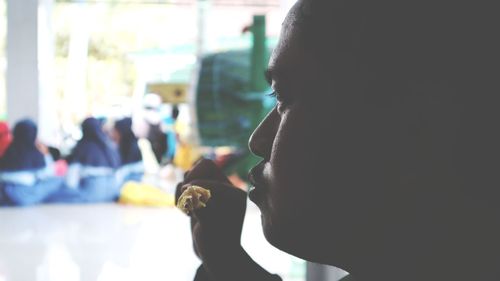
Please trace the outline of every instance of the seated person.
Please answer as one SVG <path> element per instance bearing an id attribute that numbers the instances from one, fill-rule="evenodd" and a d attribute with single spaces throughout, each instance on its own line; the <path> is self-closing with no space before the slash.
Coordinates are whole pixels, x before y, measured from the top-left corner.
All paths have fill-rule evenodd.
<path id="1" fill-rule="evenodd" d="M 114 201 L 119 197 L 120 189 L 115 174 L 120 162 L 117 150 L 102 130 L 100 122 L 94 118 L 87 118 L 82 124 L 83 137 L 79 140 L 69 157 L 69 164 L 66 177 L 65 189 L 50 198 L 51 202 L 85 203 L 104 202 Z"/>
<path id="2" fill-rule="evenodd" d="M 32 120 L 22 120 L 15 125 L 14 129 L 12 142 L 0 160 L 0 205 L 27 206 L 43 202 L 46 198 L 59 189 L 62 183 L 62 179 L 55 176 L 52 158 L 43 146 L 37 144 L 36 140 L 37 134 L 37 126 Z M 43 148 L 43 154 L 39 148 Z"/>
<path id="3" fill-rule="evenodd" d="M 138 140 L 132 130 L 132 118 L 124 118 L 115 123 L 112 133 L 112 138 L 118 145 L 118 149 L 120 156 L 121 163 L 117 173 L 118 183 L 124 183 L 128 181 L 141 181 L 144 174 L 144 164 L 142 160 L 142 156 L 138 144 Z"/>
<path id="4" fill-rule="evenodd" d="M 500 281 L 500 206 L 498 202 L 500 185 L 500 92 L 499 73 L 500 41 L 497 37 L 500 20 L 493 2 L 474 1 L 298 0 L 283 23 L 280 40 L 270 59 L 268 77 L 278 102 L 253 133 L 249 142 L 250 150 L 263 161 L 251 170 L 250 179 L 254 186 L 248 195 L 261 211 L 262 226 L 266 239 L 277 248 L 309 261 L 339 267 L 351 273 L 350 280 L 365 281 Z M 177 196 L 192 184 L 211 190 L 211 197 L 204 207 L 191 211 L 193 246 L 202 263 L 195 280 L 225 281 L 230 280 L 281 280 L 278 276 L 269 273 L 252 260 L 240 243 L 240 238 L 246 205 L 246 193 L 234 187 L 212 162 L 203 159 L 188 173 L 178 188 Z"/>

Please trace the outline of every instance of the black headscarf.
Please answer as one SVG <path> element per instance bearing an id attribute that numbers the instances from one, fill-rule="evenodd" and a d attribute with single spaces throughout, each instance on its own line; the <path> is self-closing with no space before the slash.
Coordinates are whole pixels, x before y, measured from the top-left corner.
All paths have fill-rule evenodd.
<path id="1" fill-rule="evenodd" d="M 31 170 L 39 169 L 46 166 L 45 160 L 43 154 L 36 148 L 37 127 L 33 120 L 25 119 L 20 121 L 15 125 L 13 133 L 14 137 L 12 142 L 1 159 L 0 162 L 0 170 L 8 171 Z"/>
<path id="2" fill-rule="evenodd" d="M 142 160 L 142 156 L 138 145 L 138 141 L 132 130 L 132 118 L 123 118 L 115 123 L 115 128 L 120 136 L 119 146 L 119 150 L 121 158 L 121 164 L 123 165 L 131 163 L 138 162 Z"/>
<path id="3" fill-rule="evenodd" d="M 107 167 L 116 168 L 119 166 L 120 160 L 118 153 L 108 138 L 102 130 L 100 122 L 95 118 L 87 118 L 82 124 L 83 137 L 77 144 L 72 153 L 69 159 L 71 163 L 79 163 L 85 165 L 97 167 Z"/>

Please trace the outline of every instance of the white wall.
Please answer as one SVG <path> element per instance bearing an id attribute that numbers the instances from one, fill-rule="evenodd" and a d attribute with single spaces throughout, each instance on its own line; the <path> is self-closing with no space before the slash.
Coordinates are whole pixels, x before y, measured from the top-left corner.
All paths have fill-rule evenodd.
<path id="1" fill-rule="evenodd" d="M 56 108 L 58 107 L 55 89 L 55 69 L 54 60 L 55 56 L 54 43 L 54 37 L 52 25 L 52 13 L 54 0 L 39 0 L 38 17 L 38 45 L 39 95 L 39 108 L 38 112 L 39 134 L 39 138 L 48 145 L 57 146 L 57 142 L 59 129 L 59 122 Z"/>
<path id="2" fill-rule="evenodd" d="M 12 123 L 21 118 L 27 117 L 38 120 L 39 110 L 39 99 L 38 54 L 38 0 L 7 0 L 7 61 L 7 108 L 8 120 Z"/>
<path id="3" fill-rule="evenodd" d="M 39 124 L 39 137 L 50 145 L 58 128 L 58 122 L 56 112 L 56 103 L 54 87 L 54 46 L 51 22 L 51 15 L 53 0 L 7 0 L 7 72 L 6 76 L 7 100 L 7 113 L 8 121 L 12 124 L 22 118 L 31 118 Z"/>

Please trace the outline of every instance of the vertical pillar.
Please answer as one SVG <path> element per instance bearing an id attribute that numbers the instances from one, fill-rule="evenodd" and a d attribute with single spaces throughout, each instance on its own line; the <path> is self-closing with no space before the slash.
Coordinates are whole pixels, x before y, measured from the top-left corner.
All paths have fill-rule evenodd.
<path id="1" fill-rule="evenodd" d="M 39 138 L 46 144 L 54 146 L 58 146 L 60 122 L 58 116 L 58 106 L 55 87 L 55 69 L 54 62 L 55 56 L 54 43 L 55 41 L 52 26 L 52 13 L 54 0 L 39 0 L 38 25 L 38 48 L 39 90 L 39 123 Z"/>
<path id="2" fill-rule="evenodd" d="M 29 117 L 38 122 L 39 112 L 39 94 L 38 49 L 38 0 L 7 0 L 7 73 L 6 77 L 7 95 L 7 116 L 10 123 L 15 122 L 21 118 Z"/>
<path id="3" fill-rule="evenodd" d="M 191 86 L 188 93 L 188 105 L 192 131 L 192 140 L 194 144 L 199 145 L 201 142 L 198 126 L 197 102 L 197 98 L 196 96 L 198 79 L 197 78 L 200 72 L 202 59 L 205 54 L 206 50 L 207 20 L 208 13 L 210 5 L 209 1 L 205 0 L 197 0 L 197 27 L 196 50 L 196 66 L 194 70 L 194 74 L 191 82 Z"/>
<path id="4" fill-rule="evenodd" d="M 90 105 L 86 90 L 87 76 L 88 52 L 88 48 L 91 28 L 93 23 L 91 19 L 93 18 L 90 8 L 85 0 L 78 0 L 73 3 L 72 7 L 71 32 L 70 36 L 68 60 L 65 80 L 64 94 L 66 102 L 66 107 L 70 110 L 67 114 L 66 119 L 79 122 L 90 113 Z"/>
<path id="5" fill-rule="evenodd" d="M 7 120 L 12 124 L 23 118 L 30 118 L 39 124 L 39 137 L 50 145 L 58 128 L 58 120 L 56 112 L 57 107 L 54 86 L 54 47 L 54 43 L 51 25 L 51 15 L 53 0 L 27 0 L 7 0 L 7 73 L 6 77 L 7 91 Z"/>
<path id="6" fill-rule="evenodd" d="M 195 3 L 197 3 L 197 32 L 198 30 L 196 41 L 196 55 L 199 61 L 205 53 L 206 49 L 206 44 L 207 22 L 207 12 L 209 8 L 209 2 L 206 0 L 199 0 Z"/>

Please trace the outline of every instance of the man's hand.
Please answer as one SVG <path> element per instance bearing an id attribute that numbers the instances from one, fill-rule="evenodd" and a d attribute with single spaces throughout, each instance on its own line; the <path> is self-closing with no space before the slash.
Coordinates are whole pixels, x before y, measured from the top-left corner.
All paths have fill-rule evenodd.
<path id="1" fill-rule="evenodd" d="M 210 160 L 202 159 L 196 163 L 192 170 L 186 173 L 183 181 L 177 185 L 176 196 L 176 204 L 183 191 L 191 185 L 195 185 L 210 190 L 212 196 L 206 203 L 206 207 L 200 208 L 190 212 L 192 233 L 194 250 L 203 263 L 203 269 L 212 281 L 233 280 L 264 280 L 276 280 L 277 277 L 270 275 L 250 258 L 241 246 L 241 235 L 246 206 L 247 196 L 245 192 L 233 186 L 219 168 Z"/>

